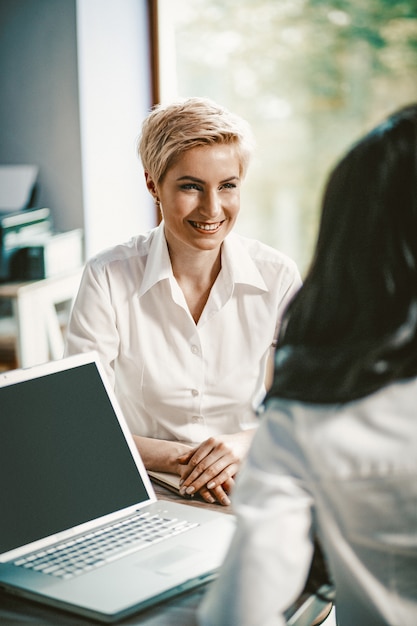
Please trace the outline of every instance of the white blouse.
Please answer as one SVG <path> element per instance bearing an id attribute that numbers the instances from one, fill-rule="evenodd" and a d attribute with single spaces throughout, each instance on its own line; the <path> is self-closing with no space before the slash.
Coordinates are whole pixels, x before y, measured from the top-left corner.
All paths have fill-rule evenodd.
<path id="1" fill-rule="evenodd" d="M 294 262 L 281 253 L 257 241 L 230 233 L 222 245 L 222 267 L 197 325 L 193 320 L 180 287 L 173 274 L 162 224 L 145 235 L 139 235 L 127 243 L 103 252 L 87 263 L 72 313 L 67 334 L 66 354 L 96 350 L 99 354 L 133 434 L 170 440 L 200 442 L 212 435 L 236 432 L 254 426 L 253 410 L 263 398 L 266 366 L 284 309 L 302 282 Z"/>
<path id="2" fill-rule="evenodd" d="M 248 458 L 238 477 L 232 497 L 233 506 L 238 516 L 237 532 L 221 573 L 202 605 L 199 623 L 204 626 L 284 626 L 283 611 L 293 603 L 303 589 L 312 553 L 311 537 L 315 534 L 320 538 L 336 587 L 336 622 L 340 626 L 415 626 L 417 622 L 417 379 L 389 385 L 368 397 L 344 405 L 322 406 L 274 400 L 263 417 L 252 444 Z"/>

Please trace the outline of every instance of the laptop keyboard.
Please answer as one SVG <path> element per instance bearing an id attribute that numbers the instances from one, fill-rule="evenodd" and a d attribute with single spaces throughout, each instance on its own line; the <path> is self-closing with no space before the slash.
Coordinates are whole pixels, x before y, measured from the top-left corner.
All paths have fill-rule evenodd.
<path id="1" fill-rule="evenodd" d="M 92 570 L 120 557 L 136 551 L 197 526 L 198 524 L 175 518 L 168 518 L 148 513 L 139 513 L 126 519 L 103 528 L 95 530 L 78 538 L 72 539 L 53 547 L 43 549 L 15 560 L 13 564 L 46 574 L 65 579 L 71 578 Z"/>

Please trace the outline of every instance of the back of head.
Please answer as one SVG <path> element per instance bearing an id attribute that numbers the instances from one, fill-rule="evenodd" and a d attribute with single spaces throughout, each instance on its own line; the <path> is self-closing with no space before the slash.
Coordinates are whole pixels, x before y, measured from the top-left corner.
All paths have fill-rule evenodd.
<path id="1" fill-rule="evenodd" d="M 319 236 L 311 274 L 322 273 L 324 264 L 337 262 L 332 278 L 336 284 L 336 273 L 341 270 L 348 281 L 351 296 L 359 289 L 361 297 L 365 288 L 371 294 L 377 295 L 377 288 L 388 298 L 401 292 L 404 286 L 404 272 L 414 271 L 417 264 L 417 240 L 415 233 L 417 222 L 417 106 L 412 106 L 395 113 L 354 146 L 332 172 L 325 190 Z"/>
<path id="2" fill-rule="evenodd" d="M 253 146 L 253 137 L 249 126 L 246 121 L 221 106 L 206 98 L 200 98 L 194 97 L 155 107 L 144 121 L 138 147 L 139 154 L 144 168 L 156 182 L 161 182 L 167 170 L 188 150 L 198 147 L 216 144 L 235 144 L 240 163 L 242 178 L 246 172 Z"/>
<path id="3" fill-rule="evenodd" d="M 364 395 L 393 380 L 417 375 L 417 105 L 411 105 L 394 113 L 353 146 L 331 173 L 323 195 L 322 213 L 317 244 L 312 264 L 303 287 L 288 309 L 280 339 L 279 365 L 275 383 L 275 393 L 318 402 L 340 401 Z"/>

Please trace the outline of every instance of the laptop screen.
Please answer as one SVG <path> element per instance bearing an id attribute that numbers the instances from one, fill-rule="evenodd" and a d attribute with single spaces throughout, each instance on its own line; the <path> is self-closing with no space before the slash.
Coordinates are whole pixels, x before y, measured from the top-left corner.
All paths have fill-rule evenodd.
<path id="1" fill-rule="evenodd" d="M 9 385 L 0 389 L 0 553 L 7 551 L 149 499 L 147 491 L 130 451 L 95 363 L 93 362 Z"/>

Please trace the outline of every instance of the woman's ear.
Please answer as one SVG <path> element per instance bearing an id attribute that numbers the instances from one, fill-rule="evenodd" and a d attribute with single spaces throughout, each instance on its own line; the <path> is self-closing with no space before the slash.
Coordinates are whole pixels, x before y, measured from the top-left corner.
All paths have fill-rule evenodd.
<path id="1" fill-rule="evenodd" d="M 155 201 L 155 202 L 159 202 L 159 198 L 156 184 L 152 178 L 149 172 L 145 170 L 144 172 L 146 185 L 148 190 L 153 197 Z"/>

